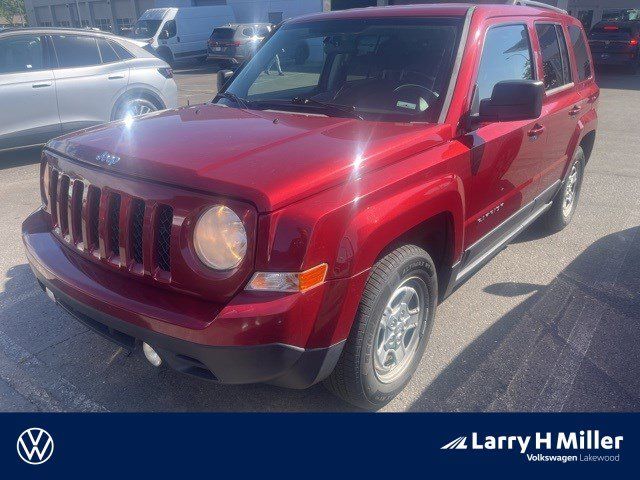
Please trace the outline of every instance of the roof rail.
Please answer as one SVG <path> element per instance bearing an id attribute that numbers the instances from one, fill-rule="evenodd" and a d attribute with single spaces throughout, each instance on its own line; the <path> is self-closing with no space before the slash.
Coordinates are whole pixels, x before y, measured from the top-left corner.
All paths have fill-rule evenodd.
<path id="1" fill-rule="evenodd" d="M 509 0 L 509 3 L 513 5 L 529 6 L 534 7 L 552 10 L 561 13 L 565 14 L 569 13 L 566 10 L 544 3 L 538 1 L 528 0 Z"/>

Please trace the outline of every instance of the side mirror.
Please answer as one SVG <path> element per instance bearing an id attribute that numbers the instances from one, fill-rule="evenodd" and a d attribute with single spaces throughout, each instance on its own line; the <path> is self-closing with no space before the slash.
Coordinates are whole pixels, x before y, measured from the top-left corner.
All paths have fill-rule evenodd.
<path id="1" fill-rule="evenodd" d="M 165 40 L 170 38 L 170 36 L 169 31 L 165 29 L 160 32 L 159 37 L 161 39 L 165 39 Z"/>
<path id="2" fill-rule="evenodd" d="M 481 100 L 479 114 L 476 118 L 476 122 L 500 122 L 524 120 L 531 120 L 540 117 L 545 90 L 543 82 L 531 80 L 512 80 L 496 83 L 490 99 Z"/>
<path id="3" fill-rule="evenodd" d="M 229 79 L 233 76 L 234 72 L 231 70 L 226 70 L 222 69 L 224 70 L 219 70 L 217 74 L 217 91 L 220 92 Z"/>

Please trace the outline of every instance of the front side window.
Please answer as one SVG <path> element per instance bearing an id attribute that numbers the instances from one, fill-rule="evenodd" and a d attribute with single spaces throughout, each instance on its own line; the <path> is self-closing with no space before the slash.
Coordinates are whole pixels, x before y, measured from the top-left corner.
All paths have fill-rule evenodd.
<path id="1" fill-rule="evenodd" d="M 165 23 L 163 30 L 167 32 L 168 34 L 168 38 L 171 38 L 176 36 L 177 32 L 177 28 L 175 20 L 170 20 Z"/>
<path id="2" fill-rule="evenodd" d="M 542 57 L 545 89 L 550 90 L 561 87 L 567 84 L 571 83 L 571 77 L 566 43 L 563 30 L 561 26 L 556 24 L 536 24 L 536 31 L 539 39 Z"/>
<path id="3" fill-rule="evenodd" d="M 96 40 L 92 37 L 79 35 L 53 35 L 52 37 L 59 68 L 70 68 L 91 66 L 100 64 L 101 60 Z"/>
<path id="4" fill-rule="evenodd" d="M 226 91 L 242 99 L 251 108 L 285 108 L 295 110 L 320 110 L 323 114 L 334 116 L 352 114 L 361 118 L 394 121 L 436 121 L 440 112 L 451 75 L 455 55 L 460 38 L 462 19 L 434 18 L 409 19 L 332 20 L 289 24 L 277 31 L 238 74 Z M 220 103 L 237 106 L 230 98 L 220 98 Z"/>
<path id="5" fill-rule="evenodd" d="M 592 67 L 589 54 L 582 30 L 582 29 L 576 26 L 569 26 L 569 36 L 571 40 L 578 72 L 578 78 L 580 81 L 584 81 L 592 76 Z"/>
<path id="6" fill-rule="evenodd" d="M 490 28 L 487 33 L 478 74 L 475 100 L 476 110 L 482 100 L 490 99 L 496 84 L 502 81 L 515 80 L 528 80 L 533 79 L 533 66 L 530 40 L 527 25 L 503 25 Z"/>
<path id="7" fill-rule="evenodd" d="M 0 39 L 0 74 L 26 72 L 40 70 L 44 68 L 44 49 L 41 37 L 30 35 L 16 35 Z"/>
<path id="8" fill-rule="evenodd" d="M 145 39 L 154 37 L 158 30 L 162 21 L 158 19 L 140 19 L 135 23 L 130 32 L 129 35 L 131 38 L 140 39 Z"/>

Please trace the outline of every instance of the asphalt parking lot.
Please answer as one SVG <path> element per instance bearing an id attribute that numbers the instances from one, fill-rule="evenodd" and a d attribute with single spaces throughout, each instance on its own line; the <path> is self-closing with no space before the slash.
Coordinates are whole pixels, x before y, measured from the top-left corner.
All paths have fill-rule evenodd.
<path id="1" fill-rule="evenodd" d="M 404 392 L 387 407 L 386 411 L 640 411 L 640 201 L 640 123 L 638 119 L 640 100 L 640 77 L 609 70 L 598 75 L 602 91 L 598 140 L 586 173 L 580 206 L 572 225 L 560 234 L 545 237 L 535 225 L 440 306 L 432 339 L 418 371 Z M 88 330 L 55 305 L 37 287 L 25 259 L 20 238 L 20 222 L 39 205 L 38 150 L 0 154 L 0 328 L 0 411 L 335 411 L 351 409 L 319 386 L 301 392 L 263 385 L 221 386 L 150 366 L 139 353 L 130 355 Z M 213 96 L 216 67 L 208 65 L 176 69 L 182 105 L 203 103 Z"/>

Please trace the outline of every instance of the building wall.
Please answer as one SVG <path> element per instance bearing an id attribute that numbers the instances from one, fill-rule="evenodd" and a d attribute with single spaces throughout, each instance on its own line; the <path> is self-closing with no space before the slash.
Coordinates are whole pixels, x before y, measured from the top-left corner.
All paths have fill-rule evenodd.
<path id="1" fill-rule="evenodd" d="M 262 22 L 271 21 L 275 23 L 285 19 L 323 10 L 323 0 L 77 0 L 25 0 L 29 25 L 84 27 L 88 26 L 121 33 L 123 27 L 129 27 L 146 9 L 158 7 L 182 7 L 224 5 L 232 6 L 238 20 L 244 22 Z"/>
<path id="2" fill-rule="evenodd" d="M 87 26 L 96 27 L 121 33 L 121 29 L 131 24 L 147 9 L 157 7 L 180 7 L 230 4 L 233 8 L 239 21 L 276 21 L 318 11 L 376 5 L 410 4 L 415 3 L 442 3 L 448 0 L 77 0 L 25 0 L 28 21 L 29 25 L 58 26 Z M 539 0 L 566 9 L 573 15 L 592 25 L 600 21 L 608 9 L 640 8 L 640 0 Z M 500 0 L 465 0 L 474 3 L 495 3 Z"/>

